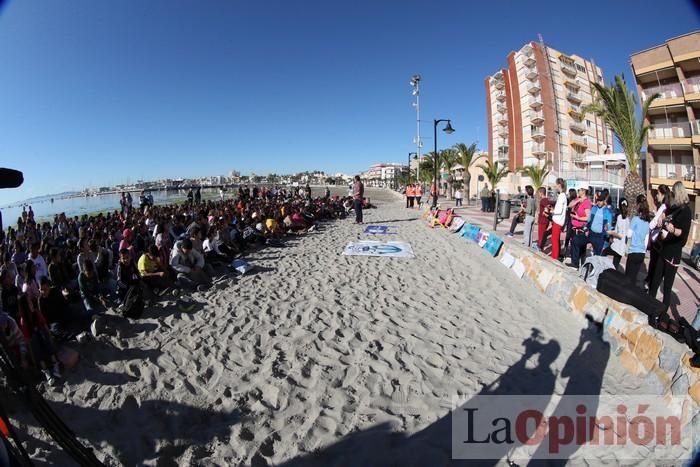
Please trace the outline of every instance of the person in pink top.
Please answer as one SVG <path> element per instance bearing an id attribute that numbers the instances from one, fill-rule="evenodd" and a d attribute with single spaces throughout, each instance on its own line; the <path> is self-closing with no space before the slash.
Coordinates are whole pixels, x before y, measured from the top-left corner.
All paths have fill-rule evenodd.
<path id="1" fill-rule="evenodd" d="M 355 175 L 355 181 L 353 187 L 353 207 L 355 211 L 357 224 L 362 224 L 363 220 L 362 212 L 364 193 L 364 186 L 360 179 L 359 175 Z"/>
<path id="2" fill-rule="evenodd" d="M 588 241 L 588 235 L 586 227 L 591 210 L 592 204 L 588 196 L 588 191 L 585 187 L 578 190 L 578 197 L 568 205 L 572 209 L 571 218 L 572 227 L 573 231 L 571 253 L 571 262 L 570 266 L 579 269 L 581 261 L 585 259 L 585 254 Z"/>

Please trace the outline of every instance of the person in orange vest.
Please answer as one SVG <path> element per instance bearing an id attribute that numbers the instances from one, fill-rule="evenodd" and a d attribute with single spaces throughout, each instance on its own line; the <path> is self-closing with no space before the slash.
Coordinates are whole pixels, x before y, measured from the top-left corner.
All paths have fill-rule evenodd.
<path id="1" fill-rule="evenodd" d="M 408 184 L 406 187 L 406 208 L 413 207 L 414 199 L 414 189 L 412 184 Z"/>
<path id="2" fill-rule="evenodd" d="M 420 208 L 421 206 L 421 199 L 423 194 L 423 190 L 421 184 L 417 183 L 416 182 L 415 187 L 414 197 L 417 207 Z"/>

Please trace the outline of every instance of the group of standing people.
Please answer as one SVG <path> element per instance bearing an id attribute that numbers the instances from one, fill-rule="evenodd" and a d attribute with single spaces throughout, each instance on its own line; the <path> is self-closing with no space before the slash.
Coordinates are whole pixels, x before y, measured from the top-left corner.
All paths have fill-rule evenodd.
<path id="1" fill-rule="evenodd" d="M 644 281 L 650 297 L 655 297 L 660 287 L 663 293 L 663 302 L 667 307 L 671 304 L 672 288 L 682 255 L 682 248 L 687 242 L 691 225 L 692 215 L 687 192 L 682 182 L 677 182 L 671 187 L 660 185 L 654 195 L 654 215 L 646 196 L 642 194 L 632 201 L 622 198 L 615 209 L 612 205 L 611 197 L 607 189 L 591 195 L 588 188 L 567 189 L 565 180 L 559 178 L 556 182 L 556 200 L 553 204 L 547 196 L 546 188 L 540 186 L 537 200 L 532 186 L 525 186 L 526 194 L 521 211 L 514 217 L 509 236 L 513 234 L 516 223 L 524 222 L 524 244 L 537 250 L 544 250 L 548 235 L 551 239 L 551 257 L 562 262 L 567 254 L 571 259 L 569 266 L 578 269 L 585 260 L 590 244 L 593 256 L 611 256 L 614 267 L 622 272 L 621 259 L 626 258 L 624 272 L 633 285 L 638 286 L 638 277 L 648 250 L 650 254 L 648 272 Z M 630 217 L 630 201 L 635 203 L 635 215 Z M 535 219 L 537 224 L 537 239 L 533 238 Z"/>
<path id="2" fill-rule="evenodd" d="M 416 207 L 420 208 L 422 204 L 423 188 L 420 183 L 414 183 L 406 186 L 406 192 L 405 190 L 406 198 L 406 208 L 411 208 Z"/>

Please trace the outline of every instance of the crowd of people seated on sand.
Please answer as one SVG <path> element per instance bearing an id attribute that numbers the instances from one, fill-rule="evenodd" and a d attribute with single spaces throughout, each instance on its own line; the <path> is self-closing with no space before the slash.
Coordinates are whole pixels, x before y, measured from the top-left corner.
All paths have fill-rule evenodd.
<path id="1" fill-rule="evenodd" d="M 50 385 L 61 376 L 62 366 L 56 352 L 63 341 L 89 339 L 91 325 L 95 318 L 109 309 L 123 314 L 133 290 L 144 297 L 145 307 L 167 295 L 179 296 L 182 291 L 207 290 L 215 279 L 227 278 L 233 273 L 229 265 L 235 257 L 265 245 L 278 245 L 284 235 L 305 233 L 314 229 L 318 221 L 344 218 L 352 208 L 352 199 L 331 197 L 328 189 L 323 197 L 312 198 L 310 189 L 295 190 L 242 187 L 234 199 L 203 201 L 199 192 L 183 204 L 155 205 L 145 202 L 139 209 L 132 205 L 131 196 L 122 196 L 121 210 L 92 216 L 68 217 L 64 214 L 56 215 L 52 222 L 36 222 L 31 208 L 24 210 L 15 227 L 0 232 L 0 304 L 0 331 L 3 345 L 23 368 L 35 368 Z"/>

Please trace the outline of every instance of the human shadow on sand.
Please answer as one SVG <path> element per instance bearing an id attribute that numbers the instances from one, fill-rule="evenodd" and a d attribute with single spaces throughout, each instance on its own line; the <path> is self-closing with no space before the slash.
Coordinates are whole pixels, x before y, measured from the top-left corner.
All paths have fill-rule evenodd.
<path id="1" fill-rule="evenodd" d="M 503 444 L 502 450 L 493 456 L 499 459 L 477 459 L 478 451 L 469 455 L 475 459 L 452 459 L 452 411 L 422 430 L 410 435 L 394 432 L 388 423 L 355 432 L 333 444 L 310 454 L 300 456 L 280 465 L 288 467 L 302 467 L 339 465 L 388 466 L 474 466 L 485 467 L 508 464 L 500 458 L 507 459 L 518 444 Z M 540 406 L 528 405 L 533 410 L 544 411 L 554 391 L 557 376 L 551 366 L 560 354 L 560 346 L 557 340 L 545 340 L 537 329 L 533 329 L 532 335 L 523 341 L 524 351 L 521 358 L 496 380 L 482 389 L 477 396 L 504 396 L 508 395 L 545 396 L 537 399 Z M 599 396 L 609 355 L 609 346 L 599 339 L 599 330 L 590 322 L 588 328 L 582 330 L 578 346 L 569 357 L 560 376 L 570 378 L 563 395 L 591 394 Z M 546 463 L 533 463 L 529 465 L 564 465 L 566 460 Z M 457 410 L 469 405 L 468 401 Z M 575 453 L 573 448 L 567 455 Z"/>
<path id="2" fill-rule="evenodd" d="M 49 402 L 52 408 L 70 427 L 79 437 L 87 440 L 96 450 L 105 443 L 113 447 L 117 458 L 104 463 L 110 466 L 116 462 L 122 465 L 143 465 L 174 466 L 178 465 L 178 458 L 183 455 L 188 448 L 193 447 L 192 459 L 209 457 L 205 446 L 216 439 L 223 443 L 229 443 L 233 426 L 243 421 L 239 410 L 216 410 L 193 407 L 179 402 L 163 400 L 150 400 L 140 401 L 129 394 L 120 407 L 109 409 L 102 409 L 95 407 L 80 407 L 70 402 Z M 68 465 L 61 452 L 53 452 L 50 461 L 56 465 Z"/>

